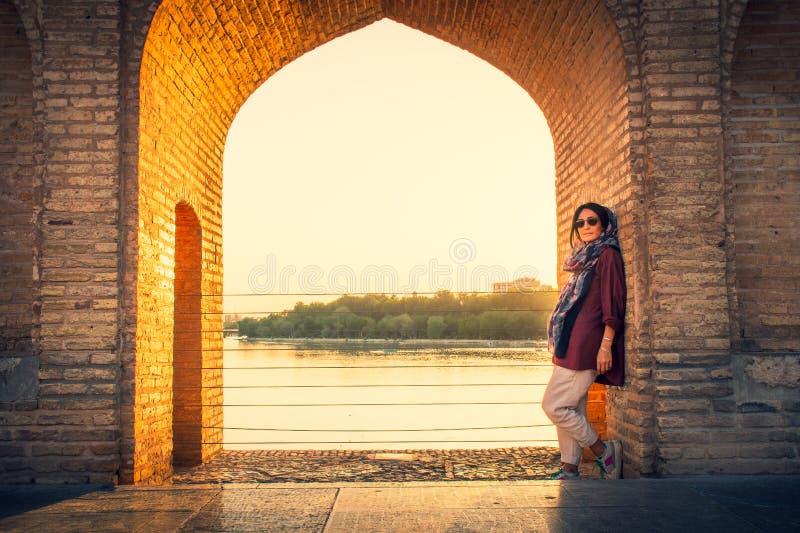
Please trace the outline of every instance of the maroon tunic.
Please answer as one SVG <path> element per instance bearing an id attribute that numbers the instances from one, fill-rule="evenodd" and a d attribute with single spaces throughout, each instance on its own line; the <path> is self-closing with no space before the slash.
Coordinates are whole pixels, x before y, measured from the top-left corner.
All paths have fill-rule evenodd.
<path id="1" fill-rule="evenodd" d="M 623 265 L 621 255 L 616 249 L 609 247 L 602 252 L 597 261 L 593 278 L 587 294 L 576 318 L 570 337 L 567 350 L 564 358 L 553 357 L 554 364 L 566 368 L 577 370 L 596 369 L 598 352 L 606 325 L 610 326 L 615 332 L 612 348 L 612 368 L 604 374 L 599 374 L 595 381 L 602 384 L 622 386 L 624 382 L 624 322 L 626 298 L 626 288 Z"/>

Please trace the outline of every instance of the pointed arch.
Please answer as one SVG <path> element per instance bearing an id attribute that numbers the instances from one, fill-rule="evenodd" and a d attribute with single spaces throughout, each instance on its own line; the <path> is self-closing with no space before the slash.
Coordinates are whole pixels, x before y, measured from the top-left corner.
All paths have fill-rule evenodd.
<path id="1" fill-rule="evenodd" d="M 800 283 L 800 252 L 794 247 L 780 244 L 796 238 L 796 230 L 790 215 L 800 201 L 800 189 L 797 178 L 800 167 L 800 136 L 797 132 L 797 117 L 800 112 L 796 72 L 800 66 L 800 9 L 791 2 L 767 0 L 736 4 L 741 17 L 732 50 L 725 117 L 727 199 L 726 203 L 727 221 L 733 243 L 729 266 L 734 282 L 732 299 L 734 311 L 732 342 L 739 350 L 749 352 L 800 351 L 800 313 L 795 292 Z"/>
<path id="2" fill-rule="evenodd" d="M 130 284 L 125 298 L 126 318 L 134 334 L 123 360 L 131 362 L 125 378 L 136 385 L 122 407 L 132 421 L 122 431 L 129 446 L 123 451 L 124 479 L 139 481 L 160 479 L 170 474 L 169 458 L 159 451 L 169 443 L 170 433 L 159 421 L 172 409 L 167 400 L 145 406 L 145 398 L 169 397 L 162 384 L 150 391 L 144 383 L 159 383 L 160 361 L 170 360 L 170 322 L 160 320 L 164 302 L 172 302 L 171 283 L 160 263 L 161 255 L 174 253 L 170 225 L 178 191 L 189 191 L 200 199 L 203 258 L 204 311 L 221 314 L 221 218 L 222 154 L 228 129 L 239 107 L 262 82 L 298 56 L 339 36 L 387 17 L 467 50 L 504 71 L 530 94 L 547 117 L 555 145 L 557 182 L 556 187 L 560 256 L 566 255 L 568 220 L 572 207 L 587 199 L 604 202 L 617 210 L 623 227 L 622 246 L 628 257 L 636 256 L 636 204 L 638 196 L 630 172 L 631 158 L 630 107 L 625 55 L 618 29 L 602 0 L 471 2 L 445 0 L 428 2 L 331 0 L 316 2 L 285 0 L 268 4 L 257 2 L 165 0 L 161 2 L 136 0 L 128 1 L 126 27 L 147 28 L 147 35 L 129 40 L 133 92 L 125 104 L 132 110 L 125 129 L 131 138 L 138 138 L 136 161 L 126 162 L 126 193 L 137 199 L 123 216 L 134 230 L 127 239 L 125 268 L 136 281 Z M 219 362 L 223 327 L 204 317 L 203 352 Z M 630 328 L 629 350 L 635 355 L 639 329 Z M 620 417 L 612 432 L 621 431 L 624 420 Z"/>

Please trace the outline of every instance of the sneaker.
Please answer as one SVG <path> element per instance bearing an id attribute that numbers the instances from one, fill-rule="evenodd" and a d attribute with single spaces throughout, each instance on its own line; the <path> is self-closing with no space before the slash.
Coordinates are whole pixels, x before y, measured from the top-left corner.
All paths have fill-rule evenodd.
<path id="1" fill-rule="evenodd" d="M 617 440 L 613 440 L 604 442 L 605 450 L 603 454 L 595 460 L 600 472 L 601 479 L 619 479 L 621 476 L 621 467 L 622 457 L 621 442 Z"/>
<path id="2" fill-rule="evenodd" d="M 554 480 L 574 480 L 580 478 L 580 472 L 573 472 L 562 469 L 550 475 L 547 479 Z"/>

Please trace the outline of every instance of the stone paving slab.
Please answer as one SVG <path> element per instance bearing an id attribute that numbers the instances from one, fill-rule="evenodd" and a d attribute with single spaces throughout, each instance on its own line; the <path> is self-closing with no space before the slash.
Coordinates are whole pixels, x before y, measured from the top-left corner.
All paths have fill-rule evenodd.
<path id="1" fill-rule="evenodd" d="M 739 519 L 730 515 L 725 508 L 706 498 L 690 497 L 682 491 L 681 499 L 666 507 L 660 490 L 650 490 L 645 481 L 615 482 L 610 491 L 608 482 L 586 481 L 573 489 L 573 483 L 540 482 L 535 485 L 500 486 L 420 487 L 413 490 L 400 487 L 352 488 L 341 493 L 328 524 L 327 532 L 352 531 L 407 531 L 411 532 L 452 531 L 617 531 L 621 525 L 634 531 L 694 531 L 696 525 L 714 531 L 752 531 L 752 524 L 745 527 Z"/>
<path id="2" fill-rule="evenodd" d="M 338 490 L 337 488 L 293 489 L 272 489 L 266 490 L 241 488 L 221 490 L 214 498 L 181 527 L 182 531 L 322 531 L 331 512 Z"/>
<path id="3" fill-rule="evenodd" d="M 114 511 L 127 512 L 194 511 L 198 505 L 211 500 L 213 493 L 219 491 L 179 489 L 160 491 L 156 494 L 146 491 L 104 491 L 93 493 L 50 505 L 48 509 L 54 513 L 72 513 Z"/>
<path id="4" fill-rule="evenodd" d="M 385 507 L 389 509 L 402 509 L 410 511 L 441 510 L 465 508 L 506 508 L 532 506 L 552 507 L 562 505 L 563 487 L 557 482 L 546 483 L 542 482 L 534 485 L 515 485 L 513 491 L 508 490 L 509 485 L 455 485 L 444 483 L 436 485 L 398 486 L 375 486 L 349 487 L 341 492 L 337 500 L 337 507 L 342 507 L 355 512 Z"/>
<path id="5" fill-rule="evenodd" d="M 17 508 L 20 512 L 0 521 L 0 531 L 4 531 L 101 532 L 175 531 L 218 493 L 219 487 L 201 490 L 191 489 L 146 490 L 130 487 L 95 487 L 90 491 L 74 496 L 62 486 L 35 485 L 31 486 L 5 486 L 0 491 L 0 509 L 5 517 L 12 513 L 12 501 L 18 502 Z"/>
<path id="6" fill-rule="evenodd" d="M 394 532 L 452 533 L 457 532 L 599 531 L 650 532 L 792 532 L 800 530 L 800 476 L 703 476 L 682 478 L 607 481 L 595 480 L 567 481 L 491 481 L 351 483 L 178 485 L 154 487 L 118 487 L 0 486 L 0 531 L 25 532 L 130 532 L 215 531 Z"/>

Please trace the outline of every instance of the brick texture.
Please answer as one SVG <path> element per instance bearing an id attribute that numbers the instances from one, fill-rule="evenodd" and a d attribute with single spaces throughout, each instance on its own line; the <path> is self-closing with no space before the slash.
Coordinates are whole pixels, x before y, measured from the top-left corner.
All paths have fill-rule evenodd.
<path id="1" fill-rule="evenodd" d="M 733 217 L 731 229 L 734 237 L 736 294 L 738 301 L 738 331 L 733 332 L 735 341 L 743 350 L 800 350 L 800 253 L 790 242 L 797 242 L 791 212 L 800 202 L 800 58 L 800 5 L 792 2 L 758 1 L 749 5 L 741 22 L 734 53 L 731 77 L 731 98 L 727 116 L 728 164 L 731 192 L 729 202 Z"/>
<path id="2" fill-rule="evenodd" d="M 201 269 L 202 259 L 202 234 L 198 218 L 187 204 L 181 203 L 176 207 L 174 300 L 173 367 L 173 399 L 172 420 L 173 464 L 182 466 L 202 464 L 204 457 L 212 455 L 214 450 L 202 451 L 212 446 L 203 442 L 220 442 L 219 434 L 203 436 L 204 416 L 203 404 L 208 404 L 208 398 L 203 398 L 203 374 L 202 329 L 203 325 Z M 212 388 L 208 391 L 221 401 L 220 390 Z"/>
<path id="3" fill-rule="evenodd" d="M 116 2 L 20 2 L 2 4 L 3 26 L 16 25 L 18 37 L 27 38 L 28 69 L 20 61 L 10 79 L 21 90 L 25 78 L 32 94 L 19 100 L 16 112 L 32 108 L 32 123 L 21 116 L 13 134 L 4 129 L 3 146 L 16 145 L 17 162 L 16 179 L 22 180 L 14 194 L 25 202 L 17 204 L 13 231 L 20 234 L 14 257 L 28 256 L 29 266 L 16 270 L 14 305 L 16 309 L 30 308 L 28 342 L 38 360 L 32 371 L 38 373 L 38 392 L 32 401 L 12 402 L 2 414 L 3 434 L 14 446 L 0 457 L 3 480 L 18 482 L 115 482 L 119 463 L 117 306 L 119 257 L 117 244 L 119 119 L 119 11 Z M 10 220 L 3 211 L 4 233 Z M 28 229 L 22 234 L 20 226 L 27 221 Z M 4 323 L 14 315 L 3 313 Z M 22 140 L 32 133 L 33 143 Z"/>
<path id="4" fill-rule="evenodd" d="M 0 355 L 6 363 L 1 371 L 6 379 L 0 380 L 0 403 L 36 399 L 36 387 L 13 387 L 11 381 L 35 382 L 37 378 L 38 363 L 34 346 L 35 302 L 38 288 L 33 277 L 35 228 L 33 222 L 35 158 L 32 53 L 22 21 L 12 1 L 1 1 L 0 6 L 0 48 L 4 52 L 0 56 L 0 211 L 2 218 L 0 229 L 0 325 Z M 24 359 L 35 361 L 35 365 L 26 365 Z"/>
<path id="5" fill-rule="evenodd" d="M 646 210 L 647 243 L 650 293 L 647 309 L 651 360 L 649 374 L 641 386 L 653 400 L 649 410 L 655 421 L 651 435 L 654 448 L 650 470 L 654 473 L 678 472 L 682 467 L 682 458 L 666 459 L 662 450 L 675 445 L 687 446 L 687 435 L 697 436 L 692 445 L 701 448 L 707 446 L 704 417 L 689 418 L 683 408 L 693 400 L 731 393 L 729 380 L 721 378 L 721 382 L 675 380 L 664 367 L 691 368 L 727 364 L 730 345 L 726 269 L 724 209 L 721 204 L 723 181 L 720 171 L 722 146 L 719 11 L 713 2 L 643 2 L 638 22 L 640 72 L 643 94 L 642 103 L 645 176 L 642 207 Z M 640 445 L 649 447 L 646 439 Z"/>

